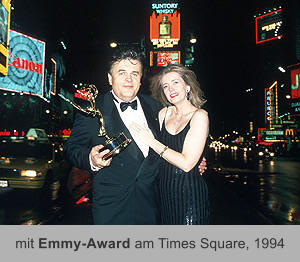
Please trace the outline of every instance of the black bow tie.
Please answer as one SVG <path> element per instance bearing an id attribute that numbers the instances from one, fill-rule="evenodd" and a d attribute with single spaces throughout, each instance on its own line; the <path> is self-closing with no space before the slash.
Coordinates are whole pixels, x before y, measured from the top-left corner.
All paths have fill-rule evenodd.
<path id="1" fill-rule="evenodd" d="M 132 109 L 137 110 L 137 100 L 135 100 L 131 102 L 121 102 L 120 104 L 120 108 L 122 112 L 126 110 L 128 107 L 129 106 L 133 107 L 132 108 Z"/>

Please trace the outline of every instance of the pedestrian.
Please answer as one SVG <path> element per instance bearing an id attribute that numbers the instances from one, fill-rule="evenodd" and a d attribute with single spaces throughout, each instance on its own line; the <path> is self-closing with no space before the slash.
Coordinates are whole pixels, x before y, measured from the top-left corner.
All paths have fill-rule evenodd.
<path id="1" fill-rule="evenodd" d="M 118 49 L 109 63 L 108 80 L 112 87 L 111 91 L 96 98 L 96 108 L 100 110 L 103 116 L 106 131 L 109 136 L 122 132 L 133 141 L 119 154 L 112 159 L 103 160 L 103 157 L 109 150 L 99 151 L 103 146 L 105 138 L 98 136 L 99 128 L 99 120 L 77 112 L 70 137 L 64 148 L 66 157 L 72 165 L 86 171 L 93 172 L 93 205 L 92 209 L 94 224 L 111 225 L 160 224 L 160 217 L 157 180 L 159 162 L 160 158 L 152 149 L 142 142 L 136 141 L 127 128 L 129 123 L 136 122 L 151 129 L 155 136 L 160 136 L 159 123 L 157 119 L 158 112 L 161 108 L 161 104 L 149 96 L 138 94 L 141 84 L 144 57 L 142 52 L 132 48 Z M 202 170 L 206 168 L 205 164 L 201 166 Z"/>
<path id="2" fill-rule="evenodd" d="M 165 160 L 161 162 L 159 174 L 159 189 L 160 195 L 162 224 L 177 224 L 182 225 L 205 224 L 209 224 L 209 209 L 208 190 L 204 177 L 199 175 L 197 164 L 201 162 L 201 158 L 206 145 L 209 129 L 209 122 L 208 113 L 201 108 L 205 101 L 203 94 L 199 86 L 196 76 L 193 71 L 181 65 L 175 65 L 169 64 L 167 67 L 163 68 L 159 74 L 154 77 L 151 88 L 153 93 L 165 106 L 159 113 L 159 118 L 160 128 L 162 133 L 160 137 L 155 137 L 149 128 L 136 123 L 132 123 L 129 128 L 130 132 L 136 139 L 137 142 L 142 141 L 155 151 L 159 156 Z"/>

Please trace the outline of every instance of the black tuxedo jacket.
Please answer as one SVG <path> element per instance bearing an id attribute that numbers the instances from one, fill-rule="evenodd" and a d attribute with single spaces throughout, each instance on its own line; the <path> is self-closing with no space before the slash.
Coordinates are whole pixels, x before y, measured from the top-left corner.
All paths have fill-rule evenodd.
<path id="1" fill-rule="evenodd" d="M 94 224 L 130 225 L 131 224 L 159 224 L 159 213 L 157 183 L 157 178 L 160 160 L 158 155 L 150 147 L 149 155 L 145 158 L 121 119 L 110 92 L 96 98 L 96 108 L 99 108 L 103 116 L 107 133 L 110 138 L 123 131 L 127 138 L 131 138 L 132 142 L 127 146 L 123 152 L 113 158 L 110 166 L 102 169 L 98 172 L 94 172 L 93 187 L 93 212 Z M 81 113 L 77 113 L 70 137 L 66 143 L 64 149 L 66 157 L 72 165 L 86 171 L 92 172 L 89 160 L 89 154 L 92 147 L 104 143 L 105 138 L 98 136 L 100 126 L 98 117 L 85 116 Z M 149 96 L 139 95 L 140 102 L 142 106 L 149 127 L 157 138 L 159 132 L 158 111 L 162 108 L 160 104 Z"/>

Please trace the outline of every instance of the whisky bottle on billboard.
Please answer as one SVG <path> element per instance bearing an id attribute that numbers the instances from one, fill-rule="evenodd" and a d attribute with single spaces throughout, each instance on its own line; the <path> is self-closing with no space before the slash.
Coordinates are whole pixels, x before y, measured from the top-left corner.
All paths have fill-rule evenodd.
<path id="1" fill-rule="evenodd" d="M 172 38 L 171 37 L 171 23 L 172 22 L 168 21 L 168 16 L 163 16 L 163 18 L 161 22 L 159 24 L 159 38 L 164 39 Z"/>

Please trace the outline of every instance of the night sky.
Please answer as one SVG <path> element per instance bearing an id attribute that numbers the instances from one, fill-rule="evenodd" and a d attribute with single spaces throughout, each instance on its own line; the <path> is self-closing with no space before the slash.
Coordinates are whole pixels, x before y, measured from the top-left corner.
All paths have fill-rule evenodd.
<path id="1" fill-rule="evenodd" d="M 262 73 L 261 68 L 268 63 L 268 55 L 275 57 L 264 50 L 267 48 L 255 46 L 254 16 L 261 10 L 266 10 L 271 7 L 282 5 L 286 1 L 253 0 L 249 1 L 197 0 L 193 1 L 181 1 L 181 7 L 182 29 L 189 29 L 195 32 L 198 41 L 195 47 L 195 59 L 194 68 L 208 101 L 206 107 L 210 115 L 212 131 L 216 133 L 224 129 L 244 128 L 249 117 L 260 121 L 263 117 L 263 103 L 263 87 L 277 77 Z M 103 64 L 104 58 L 110 50 L 107 46 L 111 40 L 123 42 L 138 42 L 144 36 L 147 29 L 150 12 L 151 1 L 147 0 L 131 1 L 91 1 L 53 0 L 49 1 L 33 0 L 11 0 L 14 7 L 12 18 L 16 30 L 37 38 L 46 41 L 47 52 L 52 52 L 59 48 L 61 39 L 65 42 L 67 49 L 64 53 L 67 70 L 66 80 L 76 82 L 80 81 L 95 83 L 98 87 L 106 84 L 105 68 Z M 249 88 L 260 91 L 250 97 L 244 91 Z M 257 108 L 251 108 L 254 100 Z M 274 43 L 275 48 L 278 43 Z"/>

